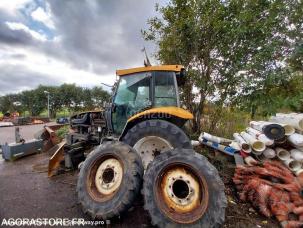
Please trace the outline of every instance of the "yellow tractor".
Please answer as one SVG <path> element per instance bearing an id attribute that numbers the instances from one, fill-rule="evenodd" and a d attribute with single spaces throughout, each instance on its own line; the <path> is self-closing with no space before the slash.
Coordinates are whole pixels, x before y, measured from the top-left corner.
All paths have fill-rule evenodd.
<path id="1" fill-rule="evenodd" d="M 142 193 L 144 198 L 144 207 L 148 212 L 151 218 L 152 224 L 161 227 L 183 226 L 188 227 L 218 227 L 224 222 L 226 203 L 223 184 L 216 169 L 202 155 L 195 152 L 192 148 L 191 141 L 182 129 L 187 121 L 193 118 L 192 114 L 180 107 L 178 87 L 183 85 L 186 78 L 184 68 L 180 65 L 163 65 L 161 66 L 150 66 L 121 70 L 116 70 L 120 80 L 114 85 L 112 100 L 104 109 L 98 112 L 86 112 L 71 118 L 71 125 L 74 132 L 69 135 L 68 144 L 71 145 L 84 143 L 88 141 L 93 142 L 97 145 L 87 156 L 81 166 L 77 186 L 77 193 L 84 212 L 89 214 L 94 219 L 109 219 L 119 215 L 129 209 L 137 196 Z"/>

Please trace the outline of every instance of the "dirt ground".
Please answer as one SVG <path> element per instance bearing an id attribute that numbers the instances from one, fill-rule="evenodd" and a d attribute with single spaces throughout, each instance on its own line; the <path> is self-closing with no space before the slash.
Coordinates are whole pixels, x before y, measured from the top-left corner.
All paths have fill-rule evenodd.
<path id="1" fill-rule="evenodd" d="M 47 167 L 49 156 L 46 152 L 22 158 L 14 162 L 6 162 L 0 157 L 0 222 L 4 218 L 71 218 L 83 218 L 90 221 L 90 218 L 83 214 L 77 202 L 76 189 L 77 171 L 62 174 L 52 178 L 47 178 Z M 279 227 L 279 225 L 275 220 L 267 218 L 258 214 L 250 205 L 239 202 L 231 179 L 234 168 L 233 161 L 219 155 L 215 156 L 213 152 L 201 149 L 201 153 L 207 156 L 212 163 L 217 167 L 225 184 L 228 201 L 228 206 L 226 212 L 226 219 L 223 227 L 229 228 L 233 227 L 243 227 L 247 228 L 254 227 Z M 110 227 L 151 227 L 150 219 L 147 213 L 143 208 L 143 201 L 141 196 L 131 209 L 121 217 L 110 221 Z M 14 142 L 14 127 L 0 128 L 0 143 L 9 142 Z M 31 126 L 22 126 L 20 131 L 22 136 L 26 139 L 33 138 L 33 134 L 37 131 L 43 128 L 43 125 L 35 125 Z"/>

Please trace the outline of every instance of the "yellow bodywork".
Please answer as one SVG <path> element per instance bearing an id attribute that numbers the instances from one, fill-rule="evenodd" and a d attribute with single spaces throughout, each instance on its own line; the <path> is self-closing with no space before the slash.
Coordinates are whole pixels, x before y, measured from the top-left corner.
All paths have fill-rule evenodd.
<path id="1" fill-rule="evenodd" d="M 181 65 L 163 65 L 159 66 L 152 66 L 142 67 L 126 69 L 121 70 L 117 70 L 116 73 L 119 76 L 127 75 L 129 74 L 142 72 L 159 71 L 165 71 L 180 72 L 180 71 L 185 68 Z"/>
<path id="2" fill-rule="evenodd" d="M 193 119 L 193 115 L 189 112 L 181 108 L 171 106 L 173 107 L 163 107 L 153 108 L 136 114 L 131 117 L 126 121 L 129 122 L 130 122 L 138 118 L 142 117 L 146 115 L 150 115 L 156 113 L 161 113 L 170 115 L 175 116 L 180 118 L 190 120 L 188 119 Z"/>

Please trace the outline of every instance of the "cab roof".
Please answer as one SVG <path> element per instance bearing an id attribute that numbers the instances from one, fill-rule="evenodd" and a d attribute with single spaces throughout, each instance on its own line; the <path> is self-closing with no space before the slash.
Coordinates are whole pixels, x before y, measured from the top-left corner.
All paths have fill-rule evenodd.
<path id="1" fill-rule="evenodd" d="M 130 74 L 143 72 L 158 71 L 169 71 L 180 72 L 180 71 L 185 68 L 181 65 L 162 65 L 158 66 L 150 66 L 134 68 L 118 70 L 117 69 L 116 74 L 119 76 L 128 75 Z"/>

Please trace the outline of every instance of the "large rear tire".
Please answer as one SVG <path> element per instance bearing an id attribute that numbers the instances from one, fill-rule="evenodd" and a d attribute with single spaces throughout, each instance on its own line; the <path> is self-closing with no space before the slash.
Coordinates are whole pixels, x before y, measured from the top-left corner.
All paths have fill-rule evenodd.
<path id="1" fill-rule="evenodd" d="M 143 168 L 141 160 L 137 153 L 129 146 L 121 142 L 117 142 L 99 146 L 92 152 L 89 155 L 82 165 L 77 184 L 77 188 L 78 198 L 82 206 L 84 212 L 90 215 L 94 219 L 109 219 L 113 217 L 118 216 L 126 210 L 130 208 L 141 188 L 143 172 Z"/>
<path id="2" fill-rule="evenodd" d="M 133 147 L 141 157 L 144 168 L 145 170 L 149 163 L 158 155 L 163 152 L 176 148 L 184 148 L 191 149 L 192 147 L 191 143 L 189 139 L 182 129 L 174 124 L 164 120 L 154 119 L 156 120 L 149 120 L 143 121 L 137 124 L 129 130 L 123 138 L 122 141 L 129 145 Z"/>
<path id="3" fill-rule="evenodd" d="M 160 227 L 219 227 L 224 222 L 225 210 L 227 204 L 224 192 L 224 186 L 216 169 L 208 162 L 206 158 L 192 150 L 186 149 L 174 149 L 160 155 L 155 158 L 153 162 L 149 165 L 144 175 L 143 191 L 145 204 L 144 208 L 149 212 L 153 225 Z"/>

